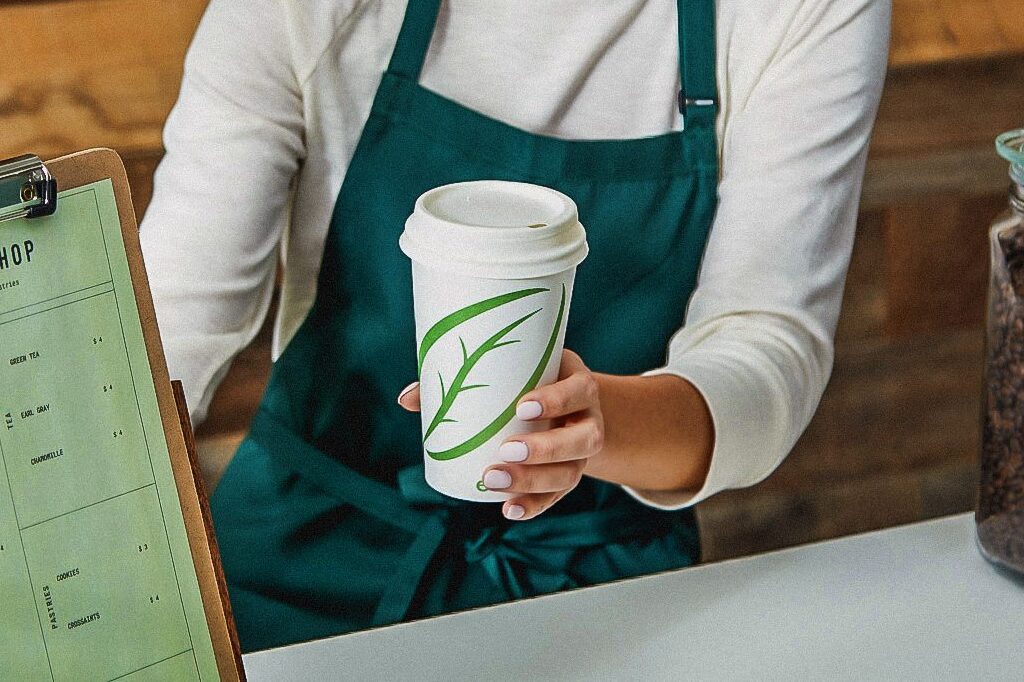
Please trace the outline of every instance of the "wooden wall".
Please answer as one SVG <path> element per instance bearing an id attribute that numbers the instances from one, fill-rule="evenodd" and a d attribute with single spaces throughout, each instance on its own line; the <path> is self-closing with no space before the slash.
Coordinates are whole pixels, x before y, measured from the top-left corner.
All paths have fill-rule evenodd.
<path id="1" fill-rule="evenodd" d="M 150 197 L 152 172 L 162 154 L 161 133 L 164 121 L 177 96 L 185 51 L 206 4 L 206 0 L 84 0 L 0 2 L 0 27 L 5 66 L 0 72 L 0 159 L 28 151 L 47 158 L 89 147 L 108 146 L 117 149 L 127 163 L 140 216 Z"/>
<path id="2" fill-rule="evenodd" d="M 870 155 L 857 238 L 837 340 L 836 370 L 816 417 L 792 454 L 770 479 L 750 489 L 721 495 L 700 506 L 707 558 L 712 560 L 965 510 L 972 506 L 978 431 L 983 306 L 986 274 L 985 228 L 1005 203 L 1006 169 L 991 148 L 996 133 L 1024 124 L 1024 0 L 896 0 L 889 76 Z M 112 146 L 125 157 L 140 215 L 149 201 L 152 172 L 161 155 L 160 127 L 176 96 L 184 52 L 206 0 L 67 0 L 0 3 L 6 68 L 0 71 L 0 158 L 29 151 L 48 157 L 90 146 Z M 206 474 L 215 481 L 244 431 L 267 378 L 270 338 L 266 327 L 254 344 L 239 355 L 200 433 Z M 45 67 L 27 67 L 41 51 L 46 55 Z"/>

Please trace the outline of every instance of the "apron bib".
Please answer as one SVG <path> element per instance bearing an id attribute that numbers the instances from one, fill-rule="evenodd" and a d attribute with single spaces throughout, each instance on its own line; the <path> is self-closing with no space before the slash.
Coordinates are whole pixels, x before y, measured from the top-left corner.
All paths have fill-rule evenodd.
<path id="1" fill-rule="evenodd" d="M 471 110 L 419 86 L 418 80 L 441 0 L 410 0 L 398 41 L 340 191 L 326 240 L 315 303 L 274 367 L 253 424 L 211 499 L 211 508 L 242 648 L 249 651 L 685 566 L 698 560 L 698 539 L 692 509 L 666 512 L 641 505 L 618 486 L 588 478 L 541 517 L 520 523 L 502 518 L 499 505 L 458 501 L 436 493 L 424 481 L 419 415 L 405 412 L 394 399 L 417 372 L 410 262 L 398 248 L 398 238 L 419 194 L 442 184 L 483 179 L 523 181 L 553 187 L 576 200 L 591 252 L 579 269 L 565 341 L 594 371 L 633 375 L 662 364 L 671 335 L 682 325 L 716 204 L 717 166 L 714 107 L 693 102 L 715 99 L 714 0 L 678 0 L 684 131 L 633 140 L 571 141 L 531 134 Z"/>

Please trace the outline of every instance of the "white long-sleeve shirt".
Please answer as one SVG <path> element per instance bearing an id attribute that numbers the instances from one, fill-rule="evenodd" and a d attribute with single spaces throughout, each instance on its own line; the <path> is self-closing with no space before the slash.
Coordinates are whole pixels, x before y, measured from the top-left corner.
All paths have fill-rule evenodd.
<path id="1" fill-rule="evenodd" d="M 890 0 L 717 0 L 717 68 L 720 105 L 717 129 L 721 171 L 718 208 L 683 328 L 670 340 L 664 366 L 649 370 L 683 376 L 703 394 L 714 420 L 715 440 L 709 475 L 702 489 L 661 492 L 627 490 L 643 502 L 660 508 L 680 508 L 727 489 L 752 485 L 770 474 L 788 453 L 817 407 L 832 367 L 834 334 L 853 237 L 867 146 L 884 78 L 889 32 Z M 203 421 L 215 389 L 238 351 L 252 340 L 266 317 L 279 256 L 284 265 L 282 294 L 273 336 L 272 358 L 278 357 L 311 307 L 331 211 L 401 25 L 406 0 L 212 0 L 187 55 L 181 93 L 163 131 L 166 154 L 156 173 L 153 200 L 141 226 L 141 239 L 170 373 L 182 380 L 195 424 Z M 567 138 L 637 138 L 680 128 L 676 0 L 448 0 L 443 6 L 420 80 L 423 86 L 489 116 L 532 132 Z"/>

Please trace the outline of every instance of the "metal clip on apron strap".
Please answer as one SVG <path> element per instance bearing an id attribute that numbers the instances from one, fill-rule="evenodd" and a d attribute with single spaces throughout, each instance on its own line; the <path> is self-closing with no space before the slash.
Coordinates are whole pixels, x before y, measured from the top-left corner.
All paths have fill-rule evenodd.
<path id="1" fill-rule="evenodd" d="M 700 125 L 714 125 L 718 110 L 718 100 L 716 83 L 715 60 L 707 60 L 707 55 L 717 54 L 715 43 L 715 0 L 681 0 L 678 4 L 678 30 L 681 89 L 679 95 L 679 109 L 684 121 L 684 129 Z"/>
<path id="2" fill-rule="evenodd" d="M 51 215 L 55 212 L 57 200 L 57 186 L 56 181 L 39 158 L 33 155 L 26 155 L 0 161 L 0 222 L 22 218 L 33 218 Z"/>

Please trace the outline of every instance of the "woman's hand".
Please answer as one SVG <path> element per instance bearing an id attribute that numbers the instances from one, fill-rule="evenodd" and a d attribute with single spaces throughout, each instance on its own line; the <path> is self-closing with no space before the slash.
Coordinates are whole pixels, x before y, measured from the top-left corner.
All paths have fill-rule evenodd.
<path id="1" fill-rule="evenodd" d="M 604 425 L 597 380 L 576 353 L 564 349 L 557 382 L 528 392 L 518 403 L 516 415 L 522 421 L 553 420 L 549 430 L 512 436 L 499 447 L 498 455 L 505 463 L 490 466 L 483 473 L 482 481 L 490 489 L 514 494 L 503 506 L 503 513 L 508 519 L 523 520 L 533 518 L 549 508 L 578 485 L 590 458 L 600 453 L 604 445 Z M 404 409 L 417 412 L 420 406 L 419 385 L 414 382 L 399 395 L 398 402 Z"/>

